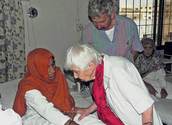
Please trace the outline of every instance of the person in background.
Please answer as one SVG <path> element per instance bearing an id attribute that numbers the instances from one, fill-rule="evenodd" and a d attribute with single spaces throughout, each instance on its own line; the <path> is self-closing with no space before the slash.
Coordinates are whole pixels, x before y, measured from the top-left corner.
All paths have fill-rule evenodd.
<path id="1" fill-rule="evenodd" d="M 121 56 L 125 57 L 131 61 L 133 62 L 133 61 L 137 55 L 138 52 L 142 52 L 143 48 L 140 41 L 136 24 L 130 19 L 116 14 L 114 6 L 114 0 L 89 0 L 88 9 L 88 17 L 91 23 L 87 24 L 85 28 L 82 35 L 82 39 L 81 42 L 90 44 L 98 51 L 102 53 L 104 53 L 111 56 Z"/>
<path id="2" fill-rule="evenodd" d="M 76 113 L 74 112 L 75 106 L 75 104 L 73 98 L 70 94 L 68 89 L 68 85 L 64 75 L 61 71 L 59 67 L 56 67 L 54 57 L 52 53 L 46 49 L 42 48 L 38 48 L 33 50 L 28 54 L 27 59 L 27 70 L 23 79 L 20 81 L 14 103 L 13 108 L 22 118 L 23 122 L 23 125 L 77 125 L 81 123 L 83 125 L 89 125 L 93 123 L 91 122 L 98 123 L 94 125 L 103 125 L 100 121 L 95 118 L 90 116 L 85 119 L 81 120 L 83 121 L 78 122 L 75 117 L 78 117 L 80 116 L 78 114 L 75 116 Z M 85 121 L 89 121 L 89 123 L 87 122 Z"/>
<path id="3" fill-rule="evenodd" d="M 142 77 L 147 88 L 150 94 L 154 96 L 153 97 L 163 98 L 167 98 L 172 99 L 172 93 L 170 91 L 166 91 L 171 88 L 170 87 L 165 79 L 165 72 L 163 64 L 160 57 L 156 51 L 155 48 L 155 42 L 150 38 L 143 38 L 141 41 L 144 48 L 144 51 L 140 54 L 138 56 L 135 61 L 135 65 L 137 68 Z M 153 98 L 156 99 L 158 98 Z M 171 94 L 169 94 L 170 92 Z M 171 87 L 172 89 L 172 86 Z"/>
<path id="4" fill-rule="evenodd" d="M 90 23 L 86 25 L 84 29 L 82 34 L 81 43 L 91 44 L 96 50 L 102 53 L 104 53 L 111 56 L 122 56 L 128 59 L 133 62 L 133 61 L 136 57 L 138 53 L 139 52 L 143 51 L 143 48 L 140 41 L 136 24 L 130 19 L 126 17 L 122 16 L 116 14 L 115 9 L 115 0 L 89 0 L 88 9 L 88 17 L 90 21 Z M 84 95 L 89 95 L 88 92 L 87 86 L 83 85 L 81 85 L 81 93 Z M 90 89 L 92 85 L 92 83 L 91 82 L 90 85 Z"/>
<path id="5" fill-rule="evenodd" d="M 93 87 L 93 93 L 94 102 L 88 108 L 82 109 L 77 109 L 77 112 L 81 114 L 80 119 L 84 118 L 86 116 L 96 110 L 99 118 L 101 120 L 107 125 L 124 125 L 122 124 L 129 125 L 162 125 L 161 120 L 155 110 L 154 105 L 154 100 L 150 96 L 140 75 L 133 63 L 122 57 L 102 55 L 95 50 L 91 47 L 83 44 L 84 45 L 79 45 L 70 47 L 67 52 L 65 67 L 73 71 L 75 79 L 76 77 L 83 81 L 87 81 L 94 80 Z"/>

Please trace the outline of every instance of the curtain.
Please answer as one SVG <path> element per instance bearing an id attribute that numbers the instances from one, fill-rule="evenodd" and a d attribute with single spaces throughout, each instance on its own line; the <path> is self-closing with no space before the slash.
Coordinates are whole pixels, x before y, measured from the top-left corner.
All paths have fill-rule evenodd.
<path id="1" fill-rule="evenodd" d="M 0 83 L 15 79 L 20 78 L 23 76 L 25 67 L 25 57 L 24 36 L 24 18 L 22 9 L 22 5 L 20 0 L 0 0 Z"/>

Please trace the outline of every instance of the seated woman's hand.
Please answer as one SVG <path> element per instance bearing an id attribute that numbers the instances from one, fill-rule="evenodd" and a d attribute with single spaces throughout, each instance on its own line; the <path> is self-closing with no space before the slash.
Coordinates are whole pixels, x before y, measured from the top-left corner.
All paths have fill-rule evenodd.
<path id="1" fill-rule="evenodd" d="M 63 125 L 80 125 L 78 124 L 74 121 L 70 119 L 71 120 L 69 120 Z"/>
<path id="2" fill-rule="evenodd" d="M 77 123 L 73 121 L 69 124 L 72 125 L 80 125 L 78 124 Z"/>
<path id="3" fill-rule="evenodd" d="M 72 111 L 68 112 L 63 112 L 63 114 L 68 116 L 73 120 L 76 114 L 75 109 L 73 107 Z"/>
<path id="4" fill-rule="evenodd" d="M 166 98 L 168 95 L 167 91 L 163 88 L 162 87 L 160 94 L 161 94 L 161 98 Z"/>
<path id="5" fill-rule="evenodd" d="M 67 115 L 72 119 L 74 119 L 74 118 L 76 114 L 75 112 L 71 112 L 64 114 Z"/>
<path id="6" fill-rule="evenodd" d="M 76 111 L 74 106 L 70 112 L 63 112 L 63 114 L 68 116 L 73 120 L 77 112 Z"/>

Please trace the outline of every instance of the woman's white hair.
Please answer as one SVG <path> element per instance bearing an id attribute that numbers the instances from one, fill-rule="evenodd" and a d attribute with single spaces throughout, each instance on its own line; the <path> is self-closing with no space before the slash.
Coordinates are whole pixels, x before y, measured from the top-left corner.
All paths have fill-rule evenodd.
<path id="1" fill-rule="evenodd" d="M 93 48 L 89 45 L 85 44 L 81 44 L 74 46 L 70 47 L 67 51 L 66 62 L 65 67 L 71 69 L 72 69 L 72 66 L 76 66 L 81 69 L 86 69 L 88 66 L 90 62 L 99 63 L 99 56 L 100 54 Z"/>

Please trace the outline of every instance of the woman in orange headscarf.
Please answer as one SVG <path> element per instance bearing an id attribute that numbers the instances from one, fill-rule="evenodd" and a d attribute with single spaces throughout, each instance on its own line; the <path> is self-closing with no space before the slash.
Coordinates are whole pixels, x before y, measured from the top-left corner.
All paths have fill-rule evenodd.
<path id="1" fill-rule="evenodd" d="M 24 77 L 20 82 L 18 86 L 18 90 L 16 96 L 13 107 L 13 109 L 23 117 L 23 121 L 24 125 L 54 125 L 52 124 L 59 125 L 78 125 L 73 121 L 72 121 L 70 116 L 72 116 L 72 111 L 74 107 L 74 102 L 72 97 L 69 92 L 68 88 L 67 83 L 63 74 L 60 69 L 60 68 L 55 66 L 54 55 L 53 57 L 52 53 L 47 50 L 42 48 L 39 48 L 32 51 L 28 54 L 27 61 L 27 69 L 26 73 Z M 65 114 L 71 114 L 69 115 L 63 115 Z"/>

